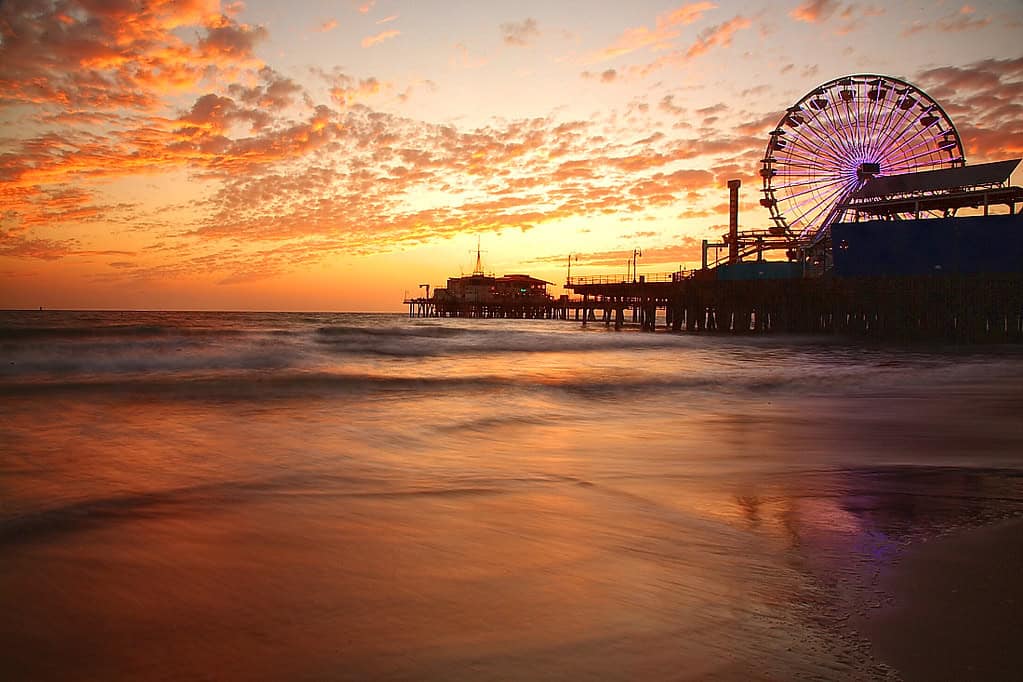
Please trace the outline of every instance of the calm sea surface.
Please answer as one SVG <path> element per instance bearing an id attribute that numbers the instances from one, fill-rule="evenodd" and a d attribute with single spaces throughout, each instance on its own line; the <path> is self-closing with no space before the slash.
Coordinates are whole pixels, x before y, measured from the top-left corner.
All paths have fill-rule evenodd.
<path id="1" fill-rule="evenodd" d="M 809 338 L 740 338 L 608 330 L 601 324 L 552 321 L 411 320 L 399 315 L 323 314 L 0 312 L 0 678 L 14 680 L 645 679 L 869 679 L 890 676 L 852 624 L 886 599 L 873 582 L 907 544 L 1023 512 L 1023 352 L 1016 348 L 880 347 Z"/>

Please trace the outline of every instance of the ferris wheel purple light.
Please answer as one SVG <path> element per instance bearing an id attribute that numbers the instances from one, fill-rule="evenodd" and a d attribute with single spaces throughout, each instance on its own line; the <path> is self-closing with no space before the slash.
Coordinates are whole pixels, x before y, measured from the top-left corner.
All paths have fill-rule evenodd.
<path id="1" fill-rule="evenodd" d="M 794 237 L 809 238 L 841 218 L 845 200 L 872 177 L 960 166 L 965 163 L 961 141 L 953 124 L 942 108 L 924 92 L 907 82 L 887 76 L 862 74 L 835 79 L 815 88 L 787 111 L 770 135 L 761 170 L 764 196 L 760 204 L 769 209 L 777 230 Z"/>

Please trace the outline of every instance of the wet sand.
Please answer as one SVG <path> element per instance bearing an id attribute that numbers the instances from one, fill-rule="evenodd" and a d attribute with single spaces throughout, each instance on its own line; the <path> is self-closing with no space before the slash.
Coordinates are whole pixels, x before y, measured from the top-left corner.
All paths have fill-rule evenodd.
<path id="1" fill-rule="evenodd" d="M 1023 519 L 1017 519 L 958 533 L 913 547 L 882 579 L 880 588 L 891 596 L 886 605 L 863 620 L 862 627 L 871 640 L 875 656 L 892 666 L 906 682 L 918 680 L 1019 680 L 1023 667 L 1023 579 Z"/>

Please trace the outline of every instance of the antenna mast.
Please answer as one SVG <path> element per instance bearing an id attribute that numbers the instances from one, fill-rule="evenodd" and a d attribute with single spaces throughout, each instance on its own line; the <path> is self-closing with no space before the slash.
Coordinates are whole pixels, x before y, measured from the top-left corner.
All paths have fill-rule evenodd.
<path id="1" fill-rule="evenodd" d="M 484 275 L 483 267 L 481 260 L 480 241 L 480 237 L 478 235 L 477 241 L 476 262 L 475 267 L 473 273 L 474 276 L 480 275 Z"/>

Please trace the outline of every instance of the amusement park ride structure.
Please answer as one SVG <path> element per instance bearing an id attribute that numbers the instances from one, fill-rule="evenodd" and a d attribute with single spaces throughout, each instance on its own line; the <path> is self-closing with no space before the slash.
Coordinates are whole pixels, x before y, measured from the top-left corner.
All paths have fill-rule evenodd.
<path id="1" fill-rule="evenodd" d="M 991 204 L 1005 204 L 1013 214 L 1016 204 L 1023 203 L 1023 188 L 1008 186 L 1009 177 L 1019 160 L 967 167 L 962 142 L 953 122 L 939 104 L 917 87 L 898 78 L 862 73 L 834 79 L 812 90 L 787 110 L 769 137 L 760 172 L 763 196 L 759 203 L 769 210 L 772 223 L 769 229 L 738 231 L 736 212 L 738 180 L 730 181 L 732 212 L 729 232 L 720 243 L 704 243 L 704 269 L 708 266 L 707 250 L 728 248 L 727 263 L 733 264 L 753 255 L 762 260 L 764 251 L 784 250 L 789 260 L 826 260 L 832 224 L 868 216 L 877 219 L 895 220 L 953 216 L 960 207 L 983 208 L 985 216 Z"/>

